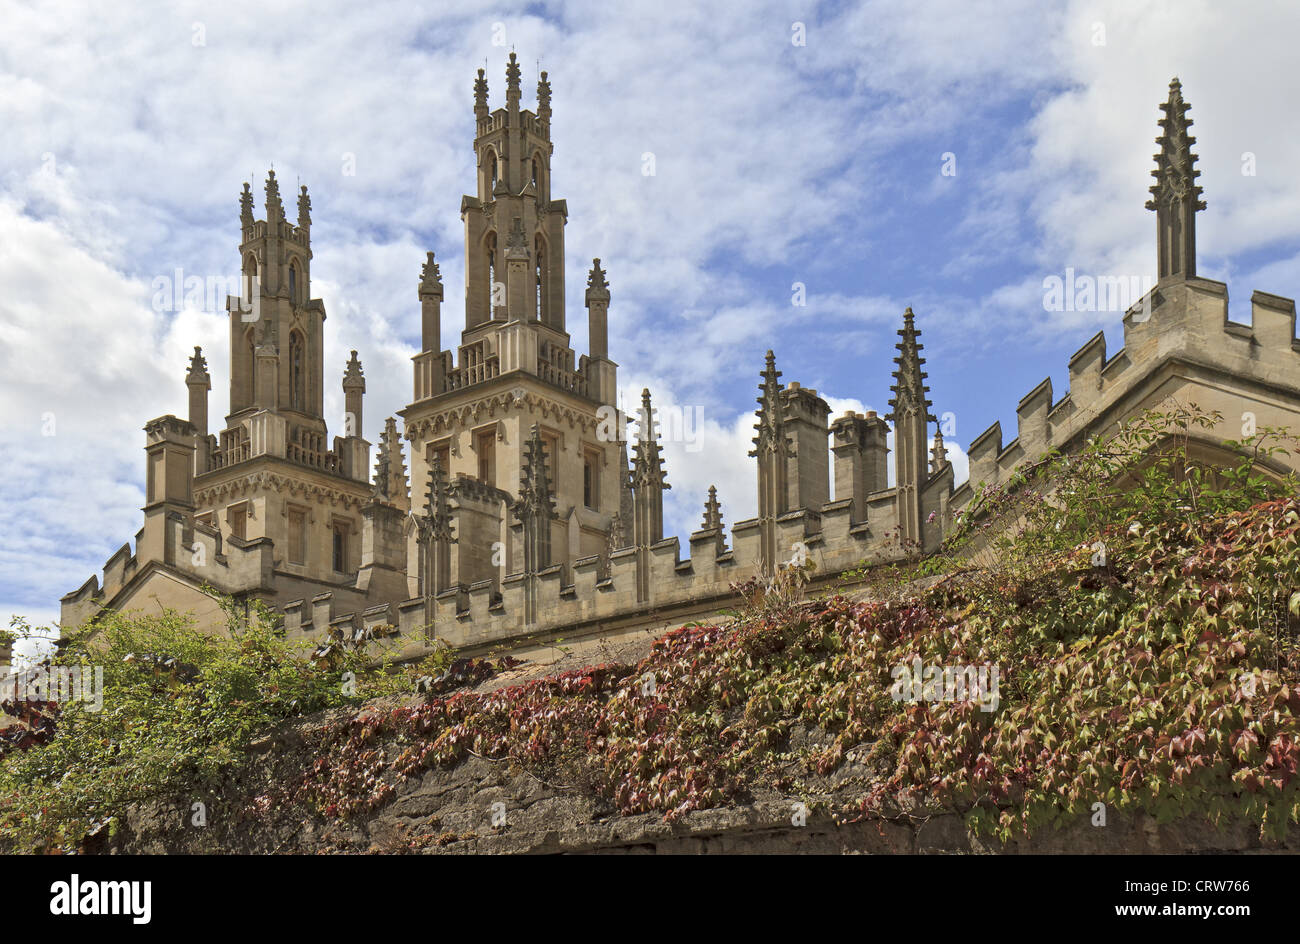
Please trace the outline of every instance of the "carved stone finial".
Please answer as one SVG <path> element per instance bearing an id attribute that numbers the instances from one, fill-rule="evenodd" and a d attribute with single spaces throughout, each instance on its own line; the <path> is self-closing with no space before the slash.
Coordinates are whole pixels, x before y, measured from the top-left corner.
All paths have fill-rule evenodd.
<path id="1" fill-rule="evenodd" d="M 549 120 L 551 113 L 551 88 L 546 71 L 541 71 L 537 87 L 538 115 L 543 121 Z"/>
<path id="2" fill-rule="evenodd" d="M 488 85 L 485 75 L 485 70 L 481 68 L 477 70 L 477 77 L 474 84 L 475 114 L 480 118 L 485 118 L 488 114 Z"/>
<path id="3" fill-rule="evenodd" d="M 207 369 L 207 362 L 202 354 L 200 346 L 195 346 L 193 355 L 189 363 L 189 369 L 186 380 L 187 384 L 193 384 L 206 385 L 210 390 L 210 376 Z"/>
<path id="4" fill-rule="evenodd" d="M 273 169 L 269 170 L 265 187 L 267 222 L 273 224 L 283 221 L 284 213 L 280 195 L 279 186 Z"/>
<path id="5" fill-rule="evenodd" d="M 587 279 L 586 302 L 588 308 L 594 302 L 603 302 L 607 304 L 610 298 L 609 286 L 599 258 L 595 258 Z"/>
<path id="6" fill-rule="evenodd" d="M 298 200 L 298 225 L 301 230 L 309 230 L 311 223 L 311 202 L 306 185 L 301 185 Z"/>
<path id="7" fill-rule="evenodd" d="M 441 299 L 443 292 L 443 287 L 440 275 L 440 268 L 435 259 L 435 253 L 429 251 L 422 269 L 419 293 L 420 297 L 429 296 L 435 296 Z"/>
<path id="8" fill-rule="evenodd" d="M 355 389 L 365 392 L 365 381 L 357 351 L 352 349 L 350 358 L 345 367 L 345 371 L 342 383 L 344 390 Z"/>
<path id="9" fill-rule="evenodd" d="M 240 196 L 240 217 L 242 230 L 248 231 L 254 226 L 253 199 L 249 182 L 243 183 L 243 190 Z"/>
<path id="10" fill-rule="evenodd" d="M 931 452 L 930 471 L 932 476 L 941 472 L 948 467 L 949 463 L 943 437 L 941 430 L 936 429 L 933 446 Z"/>

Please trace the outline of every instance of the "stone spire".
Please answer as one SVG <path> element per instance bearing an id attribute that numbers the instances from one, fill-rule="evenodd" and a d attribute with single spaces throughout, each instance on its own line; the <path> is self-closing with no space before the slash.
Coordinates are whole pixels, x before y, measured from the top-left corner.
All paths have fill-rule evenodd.
<path id="1" fill-rule="evenodd" d="M 947 451 L 944 442 L 941 430 L 936 429 L 934 440 L 930 456 L 930 472 L 932 476 L 938 474 L 948 467 Z"/>
<path id="2" fill-rule="evenodd" d="M 278 182 L 273 169 L 270 169 L 265 186 L 267 223 L 273 225 L 284 220 L 284 212 L 281 200 Z"/>
<path id="3" fill-rule="evenodd" d="M 1201 198 L 1202 188 L 1194 182 L 1201 172 L 1193 166 L 1198 156 L 1190 150 L 1197 139 L 1188 133 L 1193 121 L 1186 116 L 1189 105 L 1183 100 L 1180 81 L 1175 77 L 1170 83 L 1168 101 L 1160 106 L 1165 116 L 1158 121 L 1163 133 L 1155 140 L 1161 149 L 1154 157 L 1158 167 L 1150 173 L 1157 181 L 1150 187 L 1151 199 L 1144 205 L 1157 213 L 1158 279 L 1195 277 L 1195 213 L 1207 206 Z"/>
<path id="4" fill-rule="evenodd" d="M 637 439 L 633 448 L 633 459 L 630 479 L 633 495 L 633 542 L 639 547 L 647 547 L 663 539 L 662 492 L 672 487 L 667 483 L 662 459 L 655 415 L 648 389 L 643 389 Z"/>
<path id="5" fill-rule="evenodd" d="M 521 75 L 516 55 L 513 51 L 509 55 L 507 66 L 507 91 L 506 95 L 507 109 L 512 113 L 518 113 L 521 91 L 520 79 Z"/>
<path id="6" fill-rule="evenodd" d="M 312 206 L 307 187 L 302 184 L 298 197 L 298 226 L 305 234 L 309 232 L 311 224 L 311 206 Z"/>
<path id="7" fill-rule="evenodd" d="M 785 426 L 780 381 L 781 372 L 776 369 L 773 351 L 768 349 L 760 387 L 754 448 L 748 455 L 757 459 L 758 503 L 758 518 L 760 525 L 760 561 L 765 573 L 772 573 L 782 558 L 778 544 L 776 518 L 788 510 L 788 461 L 792 454 Z"/>
<path id="8" fill-rule="evenodd" d="M 930 413 L 931 401 L 926 397 L 929 391 L 923 366 L 926 360 L 919 355 L 923 347 L 917 340 L 921 333 L 915 326 L 913 313 L 910 307 L 904 312 L 904 327 L 897 332 L 901 340 L 896 346 L 899 353 L 895 359 L 894 384 L 890 387 L 895 396 L 888 401 L 892 411 L 884 417 L 894 423 L 895 439 L 895 477 L 898 500 L 900 534 L 905 543 L 914 542 L 917 547 L 922 543 L 920 508 L 920 491 L 928 479 L 927 434 L 928 424 L 936 418 Z"/>
<path id="9" fill-rule="evenodd" d="M 240 215 L 241 227 L 245 234 L 245 238 L 254 225 L 253 198 L 249 183 L 245 181 L 240 198 Z"/>

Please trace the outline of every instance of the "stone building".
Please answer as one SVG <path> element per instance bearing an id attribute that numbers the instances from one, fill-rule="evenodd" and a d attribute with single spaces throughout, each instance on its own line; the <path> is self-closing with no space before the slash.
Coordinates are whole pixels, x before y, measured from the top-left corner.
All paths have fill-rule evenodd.
<path id="1" fill-rule="evenodd" d="M 726 529 L 716 488 L 703 497 L 703 519 L 684 557 L 677 537 L 664 538 L 663 493 L 668 487 L 650 392 L 644 391 L 632 441 L 616 402 L 617 367 L 607 349 L 611 288 L 599 259 L 593 261 L 584 294 L 591 349 L 580 356 L 569 343 L 564 278 L 565 202 L 552 196 L 551 87 L 541 72 L 535 112 L 521 108 L 519 64 L 510 54 L 504 108 L 490 109 L 483 70 L 474 85 L 476 187 L 461 200 L 466 259 L 464 329 L 456 352 L 439 349 L 444 288 L 431 252 L 418 282 L 422 344 L 413 361 L 412 401 L 386 422 L 371 474 L 370 444 L 360 437 L 365 381 L 356 351 L 342 370 L 346 426 L 331 442 L 322 412 L 324 306 L 310 295 L 310 200 L 302 188 L 296 226 L 286 220 L 274 172 L 265 181 L 265 219 L 256 221 L 248 184 L 240 200 L 243 295 L 230 300 L 230 411 L 220 432 L 209 433 L 207 364 L 197 348 L 187 375 L 189 418 L 165 416 L 146 423 L 147 496 L 142 529 L 105 564 L 103 585 L 94 577 L 61 601 L 64 628 L 84 624 L 103 610 L 166 606 L 194 613 L 201 628 L 220 626 L 215 594 L 262 600 L 283 613 L 286 632 L 315 641 L 387 637 L 413 657 L 439 639 L 468 651 L 554 639 L 598 639 L 707 616 L 733 603 L 731 585 L 807 555 L 830 577 L 863 561 L 932 551 L 980 482 L 999 482 L 1050 447 L 1068 449 L 1171 397 L 1224 413 L 1224 429 L 1207 431 L 1195 446 L 1206 459 L 1230 461 L 1222 440 L 1239 437 L 1241 420 L 1300 429 L 1300 355 L 1293 301 L 1256 291 L 1251 325 L 1227 320 L 1227 286 L 1195 275 L 1195 214 L 1203 207 L 1186 104 L 1176 79 L 1165 102 L 1149 209 L 1156 211 L 1158 283 L 1123 315 L 1124 347 L 1109 357 L 1100 333 L 1069 360 L 1070 390 L 1057 400 L 1048 378 L 1019 400 L 1017 437 L 1005 446 L 996 423 L 970 445 L 970 481 L 957 486 L 932 410 L 916 315 L 903 312 L 887 415 L 837 416 L 815 390 L 782 381 L 772 351 L 760 371 L 754 445 L 758 515 Z M 894 433 L 893 484 L 888 480 L 890 428 Z"/>

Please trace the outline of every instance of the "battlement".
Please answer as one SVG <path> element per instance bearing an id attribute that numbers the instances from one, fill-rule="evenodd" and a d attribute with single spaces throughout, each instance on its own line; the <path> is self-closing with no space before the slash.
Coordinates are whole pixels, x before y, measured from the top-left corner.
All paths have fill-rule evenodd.
<path id="1" fill-rule="evenodd" d="M 1162 281 L 1123 315 L 1124 346 L 1110 358 L 1102 332 L 1087 341 L 1068 361 L 1069 391 L 1055 401 L 1049 377 L 1024 396 L 1017 405 L 1018 437 L 1004 447 L 1000 422 L 996 422 L 973 440 L 969 447 L 970 479 L 953 493 L 954 510 L 970 502 L 979 483 L 995 484 L 1006 480 L 1025 462 L 1034 461 L 1050 449 L 1072 449 L 1089 437 L 1110 431 L 1122 417 L 1163 402 L 1193 403 L 1224 414 L 1223 430 L 1208 431 L 1207 438 L 1239 438 L 1244 413 L 1253 413 L 1256 425 L 1295 425 L 1300 386 L 1300 343 L 1295 336 L 1295 303 L 1291 299 L 1259 291 L 1252 294 L 1252 320 L 1248 326 L 1228 319 L 1228 288 L 1225 284 L 1197 277 Z"/>

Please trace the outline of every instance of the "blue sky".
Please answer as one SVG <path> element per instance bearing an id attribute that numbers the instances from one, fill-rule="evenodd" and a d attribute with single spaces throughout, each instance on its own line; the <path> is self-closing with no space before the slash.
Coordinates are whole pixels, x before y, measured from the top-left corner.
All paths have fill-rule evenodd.
<path id="1" fill-rule="evenodd" d="M 1229 282 L 1234 316 L 1247 321 L 1252 289 L 1294 297 L 1300 284 L 1300 136 L 1294 135 L 1298 78 L 1274 66 L 1291 60 L 1300 14 L 1285 3 L 927 3 L 541 4 L 259 3 L 147 6 L 0 3 L 0 127 L 0 456 L 0 610 L 42 621 L 141 526 L 144 421 L 185 407 L 184 371 L 192 345 L 202 344 L 214 374 L 212 414 L 226 413 L 225 315 L 196 308 L 159 312 L 151 305 L 153 279 L 176 271 L 211 279 L 235 274 L 239 189 L 250 179 L 259 204 L 266 168 L 273 162 L 287 199 L 301 178 L 313 198 L 313 290 L 328 307 L 326 370 L 341 377 L 348 350 L 358 348 L 367 375 L 366 438 L 406 402 L 420 322 L 416 286 L 425 251 L 437 252 L 446 286 L 443 347 L 456 347 L 464 289 L 460 196 L 473 188 L 472 78 L 485 65 L 493 108 L 503 105 L 505 58 L 512 47 L 523 62 L 524 106 L 531 107 L 539 58 L 553 85 L 554 195 L 568 200 L 566 307 L 576 349 L 587 350 L 583 286 L 591 257 L 600 256 L 612 287 L 610 347 L 628 403 L 647 385 L 658 403 L 703 416 L 697 443 L 666 442 L 669 528 L 684 536 L 697 526 L 708 485 L 717 483 L 728 523 L 753 515 L 755 482 L 747 451 L 762 353 L 772 347 L 785 378 L 819 389 L 835 409 L 886 408 L 896 331 L 909 304 L 923 332 L 935 413 L 953 413 L 959 482 L 966 445 L 997 419 L 1011 441 L 1017 400 L 1050 374 L 1057 398 L 1067 392 L 1067 358 L 1099 329 L 1120 348 L 1119 312 L 1046 312 L 1042 280 L 1065 273 L 1153 276 L 1155 219 L 1144 209 L 1160 104 L 1175 73 L 1191 105 L 1208 209 L 1199 216 L 1200 274 Z M 342 414 L 341 391 L 330 381 L 326 417 Z M 807 286 L 807 306 L 791 305 L 792 283 Z M 642 174 L 645 153 L 654 154 L 655 175 Z"/>

